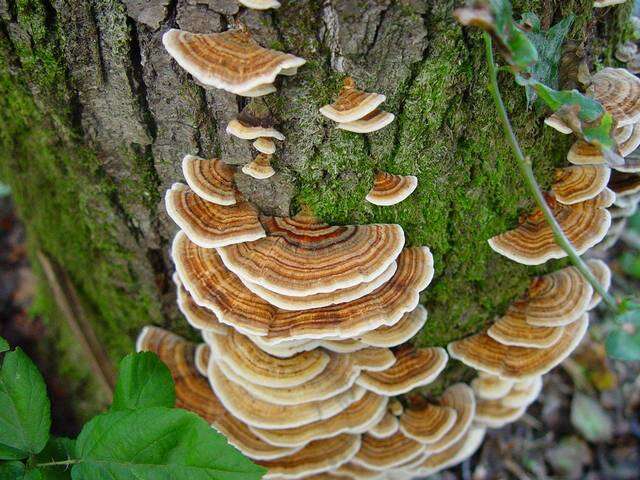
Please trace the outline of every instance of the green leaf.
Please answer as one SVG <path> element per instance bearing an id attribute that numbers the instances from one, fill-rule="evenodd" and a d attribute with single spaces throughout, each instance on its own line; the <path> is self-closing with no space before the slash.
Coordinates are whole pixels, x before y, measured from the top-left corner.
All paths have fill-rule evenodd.
<path id="1" fill-rule="evenodd" d="M 640 256 L 634 253 L 630 252 L 624 252 L 620 259 L 620 263 L 623 270 L 626 274 L 631 276 L 637 279 L 640 279 Z"/>
<path id="2" fill-rule="evenodd" d="M 175 386 L 170 371 L 154 353 L 150 352 L 129 354 L 120 362 L 118 379 L 115 389 L 113 403 L 110 410 L 120 410 L 159 406 L 170 407 L 175 406 Z"/>
<path id="3" fill-rule="evenodd" d="M 227 443 L 226 439 L 195 414 L 179 409 L 171 409 L 163 407 L 148 408 L 110 412 L 96 417 L 86 424 L 77 440 L 75 457 L 83 460 L 72 467 L 72 479 L 77 480 L 210 480 L 248 480 L 259 479 L 267 470 L 255 465 Z"/>
<path id="4" fill-rule="evenodd" d="M 8 343 L 4 338 L 0 337 L 0 353 L 2 353 L 7 351 L 11 348 L 10 347 Z"/>
<path id="5" fill-rule="evenodd" d="M 22 480 L 44 480 L 44 478 L 41 470 L 39 469 L 31 469 L 33 470 L 28 470 L 21 479 Z"/>
<path id="6" fill-rule="evenodd" d="M 514 23 L 512 8 L 511 4 L 509 0 L 490 0 L 489 3 L 494 20 L 494 37 L 498 41 L 507 62 L 515 66 L 521 70 L 524 70 L 532 64 L 538 61 L 538 53 L 534 45 L 523 31 Z"/>
<path id="7" fill-rule="evenodd" d="M 0 463 L 0 480 L 14 480 L 19 479 L 24 477 L 25 466 L 22 462 L 14 461 L 9 462 Z"/>
<path id="8" fill-rule="evenodd" d="M 584 95 L 577 90 L 565 90 L 559 91 L 549 87 L 539 82 L 535 82 L 534 87 L 535 91 L 546 104 L 555 112 L 564 107 L 576 107 L 576 112 L 579 119 L 584 122 L 596 122 L 606 113 L 600 103 L 593 99 Z"/>
<path id="9" fill-rule="evenodd" d="M 640 361 L 640 332 L 633 334 L 627 332 L 621 329 L 616 329 L 609 333 L 605 341 L 605 347 L 608 355 L 612 358 L 625 361 Z"/>
<path id="10" fill-rule="evenodd" d="M 5 460 L 19 460 L 25 458 L 26 453 L 18 449 L 12 448 L 2 444 L 0 444 L 0 459 Z"/>
<path id="11" fill-rule="evenodd" d="M 44 449 L 36 457 L 36 463 L 39 464 L 54 462 L 66 461 L 74 458 L 75 452 L 75 440 L 62 437 L 51 437 Z M 40 468 L 44 480 L 67 480 L 71 478 L 71 466 L 66 465 L 60 466 L 44 466 Z"/>
<path id="12" fill-rule="evenodd" d="M 0 373 L 0 444 L 11 449 L 20 450 L 24 455 L 20 458 L 25 458 L 30 454 L 39 453 L 44 447 L 48 439 L 51 421 L 50 414 L 50 403 L 48 398 L 45 384 L 41 374 L 33 363 L 20 348 L 6 354 Z"/>
<path id="13" fill-rule="evenodd" d="M 602 442 L 610 440 L 613 435 L 613 422 L 608 414 L 597 401 L 577 391 L 572 400 L 570 418 L 573 425 L 582 435 L 587 440 L 593 442 Z"/>

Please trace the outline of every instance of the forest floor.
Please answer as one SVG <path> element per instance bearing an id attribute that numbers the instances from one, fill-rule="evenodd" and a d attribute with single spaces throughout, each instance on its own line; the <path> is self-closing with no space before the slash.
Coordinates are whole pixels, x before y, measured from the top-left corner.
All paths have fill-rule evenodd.
<path id="1" fill-rule="evenodd" d="M 502 429 L 490 431 L 480 452 L 460 467 L 433 477 L 445 480 L 488 480 L 499 479 L 538 480 L 551 479 L 574 480 L 629 480 L 639 478 L 640 462 L 640 364 L 617 362 L 606 357 L 602 342 L 610 321 L 597 310 L 591 317 L 590 336 L 566 363 L 546 376 L 542 395 L 521 420 Z M 75 436 L 80 431 L 79 416 L 73 408 L 72 391 L 57 366 L 53 335 L 41 318 L 32 314 L 32 304 L 36 290 L 36 281 L 26 256 L 25 233 L 12 208 L 10 199 L 6 194 L 0 197 L 0 335 L 22 348 L 33 358 L 45 377 L 52 400 L 53 430 L 56 435 Z M 622 240 L 612 253 L 610 263 L 614 271 L 614 289 L 640 290 L 640 243 L 630 246 Z"/>

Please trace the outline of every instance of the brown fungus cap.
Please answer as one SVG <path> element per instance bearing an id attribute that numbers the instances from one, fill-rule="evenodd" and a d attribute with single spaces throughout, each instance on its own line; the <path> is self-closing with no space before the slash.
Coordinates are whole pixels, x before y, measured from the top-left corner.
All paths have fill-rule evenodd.
<path id="1" fill-rule="evenodd" d="M 385 172 L 376 172 L 374 180 L 374 185 L 367 195 L 366 200 L 373 204 L 383 206 L 389 206 L 399 203 L 408 197 L 416 188 L 418 184 L 417 176 L 407 176 L 390 174 Z"/>
<path id="2" fill-rule="evenodd" d="M 534 213 L 526 217 L 516 228 L 495 236 L 488 240 L 489 244 L 493 250 L 519 263 L 527 265 L 539 265 L 551 259 L 563 258 L 567 255 L 555 241 L 551 228 L 546 221 L 541 211 L 536 209 Z M 605 190 L 592 199 L 572 205 L 563 205 L 550 196 L 549 202 L 556 219 L 570 241 L 580 255 L 601 241 L 607 233 L 611 223 L 611 217 L 606 208 L 610 206 L 613 200 L 609 191 Z"/>
<path id="3" fill-rule="evenodd" d="M 473 390 L 467 385 L 462 383 L 458 383 L 447 388 L 441 397 L 439 402 L 441 407 L 446 407 L 454 409 L 457 413 L 455 421 L 451 428 L 439 439 L 432 443 L 427 444 L 426 451 L 432 454 L 444 451 L 459 440 L 469 429 L 475 416 L 476 402 Z"/>
<path id="4" fill-rule="evenodd" d="M 194 361 L 195 366 L 197 370 L 202 376 L 206 377 L 211 352 L 209 347 L 206 343 L 202 343 L 197 345 L 195 352 Z"/>
<path id="5" fill-rule="evenodd" d="M 376 109 L 357 120 L 337 124 L 337 128 L 340 129 L 356 133 L 371 133 L 381 129 L 392 123 L 395 118 L 394 114 Z"/>
<path id="6" fill-rule="evenodd" d="M 284 135 L 274 128 L 270 126 L 264 126 L 257 121 L 253 124 L 246 119 L 251 117 L 244 117 L 241 119 L 235 119 L 228 123 L 226 128 L 226 132 L 238 138 L 246 140 L 255 140 L 261 138 L 274 138 L 278 140 L 283 140 L 285 139 Z"/>
<path id="7" fill-rule="evenodd" d="M 536 400 L 540 394 L 543 386 L 542 376 L 538 376 L 524 381 L 516 382 L 509 392 L 505 396 L 500 399 L 504 406 L 515 408 L 528 406 Z"/>
<path id="8" fill-rule="evenodd" d="M 262 478 L 266 480 L 271 479 L 277 480 L 282 479 L 297 479 L 302 476 L 328 472 L 351 460 L 360 447 L 361 440 L 359 435 L 342 434 L 337 436 L 321 440 L 313 441 L 294 454 L 271 461 L 259 461 L 258 464 L 267 468 L 269 472 Z"/>
<path id="9" fill-rule="evenodd" d="M 327 338 L 352 338 L 385 324 L 399 321 L 403 314 L 417 307 L 418 292 L 426 288 L 433 274 L 432 256 L 426 247 L 406 248 L 398 258 L 398 270 L 391 280 L 371 293 L 352 302 L 299 312 L 288 312 L 277 308 L 250 292 L 237 277 L 226 269 L 216 251 L 199 247 L 179 232 L 174 239 L 172 254 L 177 269 L 187 289 L 197 303 L 212 310 L 223 323 L 231 325 L 243 333 L 270 337 L 279 341 Z"/>
<path id="10" fill-rule="evenodd" d="M 258 212 L 252 205 L 243 200 L 233 205 L 223 206 L 204 200 L 182 183 L 174 183 L 171 188 L 166 192 L 165 199 L 166 208 L 169 215 L 187 235 L 194 242 L 204 248 L 211 248 L 223 246 L 238 242 L 248 242 L 265 237 L 265 232 L 258 219 Z"/>
<path id="11" fill-rule="evenodd" d="M 402 344 L 410 339 L 419 332 L 426 322 L 428 314 L 426 308 L 419 304 L 415 309 L 410 312 L 405 313 L 401 319 L 395 324 L 391 326 L 382 326 L 363 335 L 360 340 L 368 345 L 380 347 L 393 347 Z"/>
<path id="12" fill-rule="evenodd" d="M 247 164 L 242 167 L 242 172 L 247 175 L 259 180 L 263 180 L 271 177 L 276 173 L 270 163 L 271 155 L 260 153 L 255 158 L 253 161 Z"/>
<path id="13" fill-rule="evenodd" d="M 244 6 L 252 9 L 261 10 L 276 9 L 281 6 L 280 2 L 273 0 L 237 0 Z"/>
<path id="14" fill-rule="evenodd" d="M 448 356 L 443 348 L 436 347 L 416 349 L 409 345 L 404 345 L 395 352 L 396 362 L 387 370 L 376 372 L 365 372 L 358 378 L 357 383 L 362 386 L 381 395 L 399 395 L 419 386 L 423 386 L 433 382 L 446 366 L 448 360 Z"/>
<path id="15" fill-rule="evenodd" d="M 504 397 L 512 388 L 515 382 L 512 380 L 505 379 L 485 372 L 479 371 L 477 377 L 471 381 L 471 385 L 477 398 L 481 399 L 490 400 L 498 399 Z"/>
<path id="16" fill-rule="evenodd" d="M 607 264 L 603 261 L 598 259 L 589 259 L 586 263 L 600 284 L 608 291 L 611 285 L 612 277 L 611 271 Z M 594 290 L 593 294 L 588 306 L 588 310 L 592 310 L 594 308 L 602 301 L 602 296 Z"/>
<path id="17" fill-rule="evenodd" d="M 252 431 L 260 438 L 266 442 L 277 446 L 292 447 L 304 445 L 311 441 L 335 436 L 344 433 L 358 434 L 366 432 L 384 416 L 387 409 L 388 398 L 368 391 L 363 397 L 338 414 L 327 419 L 314 422 L 299 427 L 273 430 L 251 427 Z"/>
<path id="18" fill-rule="evenodd" d="M 456 410 L 450 407 L 435 405 L 424 401 L 424 404 L 407 408 L 400 418 L 400 429 L 404 435 L 417 441 L 423 443 L 434 443 L 441 439 L 446 433 L 452 429 L 457 419 L 458 414 Z"/>
<path id="19" fill-rule="evenodd" d="M 220 334 L 226 334 L 229 328 L 220 322 L 217 318 L 214 313 L 207 309 L 196 304 L 191 296 L 184 287 L 177 273 L 174 272 L 173 279 L 177 289 L 177 301 L 179 309 L 185 317 L 190 325 L 199 330 L 209 331 Z"/>
<path id="20" fill-rule="evenodd" d="M 274 154 L 276 150 L 276 146 L 273 140 L 269 138 L 264 137 L 260 137 L 254 141 L 252 145 L 259 152 L 263 154 L 270 155 Z"/>
<path id="21" fill-rule="evenodd" d="M 399 429 L 400 423 L 397 417 L 393 415 L 387 411 L 379 422 L 372 426 L 368 431 L 368 433 L 376 438 L 386 438 L 396 433 Z"/>
<path id="22" fill-rule="evenodd" d="M 585 201 L 594 198 L 606 187 L 610 177 L 611 171 L 609 167 L 593 165 L 588 165 L 584 166 L 572 166 L 564 168 L 556 169 L 556 180 L 552 187 L 556 200 L 561 203 L 568 205 Z"/>
<path id="23" fill-rule="evenodd" d="M 355 480 L 375 480 L 380 478 L 384 473 L 376 470 L 372 470 L 352 462 L 349 462 L 342 465 L 334 471 L 339 475 L 343 475 L 345 478 Z"/>
<path id="24" fill-rule="evenodd" d="M 632 195 L 640 192 L 640 174 L 636 173 L 629 173 L 617 171 L 612 172 L 610 180 L 607 187 L 616 193 L 617 198 Z"/>
<path id="25" fill-rule="evenodd" d="M 341 123 L 352 122 L 361 119 L 375 110 L 386 98 L 385 96 L 377 93 L 369 93 L 356 89 L 354 80 L 349 77 L 347 77 L 337 99 L 334 103 L 326 105 L 320 108 L 320 113 L 326 117 L 336 122 Z"/>
<path id="26" fill-rule="evenodd" d="M 171 28 L 163 36 L 162 40 L 166 49 L 178 64 L 204 85 L 225 90 L 240 95 L 265 84 L 271 84 L 284 69 L 297 68 L 304 64 L 305 60 L 296 56 L 261 47 L 248 32 L 241 30 L 231 30 L 220 33 L 204 34 L 196 34 Z"/>
<path id="27" fill-rule="evenodd" d="M 425 445 L 409 438 L 400 432 L 394 434 L 385 438 L 377 438 L 368 434 L 363 435 L 360 449 L 353 459 L 353 463 L 369 469 L 382 471 L 393 468 L 411 460 L 422 454 L 425 449 Z"/>
<path id="28" fill-rule="evenodd" d="M 404 244 L 404 232 L 398 224 L 382 224 L 335 226 L 320 223 L 304 212 L 292 218 L 274 217 L 262 217 L 262 222 L 267 232 L 267 237 L 258 241 L 219 249 L 224 265 L 238 276 L 278 293 L 291 296 L 305 296 L 320 293 L 325 293 L 371 281 L 383 273 L 398 256 Z"/>
<path id="29" fill-rule="evenodd" d="M 459 360 L 467 365 L 482 371 L 508 379 L 520 380 L 541 375 L 549 371 L 565 359 L 577 346 L 586 332 L 588 325 L 588 317 L 585 313 L 580 319 L 566 326 L 560 340 L 551 347 L 546 349 L 539 349 L 509 346 L 498 343 L 485 333 L 480 333 L 464 339 L 450 343 L 448 349 L 451 357 Z"/>
<path id="30" fill-rule="evenodd" d="M 477 404 L 475 421 L 480 424 L 492 428 L 500 428 L 519 419 L 526 411 L 527 406 L 512 407 L 504 405 L 501 399 L 495 400 L 478 400 Z"/>
<path id="31" fill-rule="evenodd" d="M 428 476 L 458 464 L 470 457 L 478 450 L 484 439 L 485 429 L 477 426 L 472 426 L 465 435 L 448 448 L 440 452 L 430 456 L 420 465 L 413 470 L 420 476 Z"/>
<path id="32" fill-rule="evenodd" d="M 560 116 L 556 114 L 552 114 L 552 115 L 546 118 L 544 122 L 546 125 L 551 127 L 563 134 L 569 134 L 574 131 L 564 122 Z"/>
<path id="33" fill-rule="evenodd" d="M 236 190 L 234 181 L 235 167 L 229 165 L 218 159 L 205 159 L 191 155 L 187 155 L 183 158 L 182 165 L 182 170 L 186 181 L 190 188 L 199 196 L 205 200 L 216 204 L 228 206 L 236 204 Z"/>
<path id="34" fill-rule="evenodd" d="M 616 121 L 618 126 L 623 126 L 640 122 L 640 80 L 627 70 L 622 68 L 605 68 L 593 75 L 591 84 L 587 90 L 587 94 L 598 100 L 609 113 L 613 116 Z"/>
<path id="35" fill-rule="evenodd" d="M 570 149 L 567 155 L 567 160 L 574 165 L 606 165 L 608 161 L 599 146 L 587 142 L 583 140 L 577 140 Z M 617 143 L 617 149 L 620 156 L 625 157 L 629 155 L 637 149 L 640 144 L 640 123 L 618 128 L 614 130 L 613 136 Z"/>
<path id="36" fill-rule="evenodd" d="M 533 326 L 526 322 L 526 318 L 523 314 L 508 313 L 494 322 L 487 331 L 487 334 L 496 341 L 505 345 L 535 348 L 549 348 L 559 341 L 563 334 L 564 330 L 564 326 L 553 327 Z"/>

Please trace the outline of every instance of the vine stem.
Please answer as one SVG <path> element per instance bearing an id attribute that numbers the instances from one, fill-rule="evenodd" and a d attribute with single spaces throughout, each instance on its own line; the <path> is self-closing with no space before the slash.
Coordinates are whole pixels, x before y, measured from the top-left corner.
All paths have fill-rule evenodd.
<path id="1" fill-rule="evenodd" d="M 533 172 L 530 160 L 524 154 L 515 135 L 500 93 L 497 77 L 497 67 L 495 63 L 491 36 L 487 32 L 483 32 L 486 57 L 488 66 L 490 83 L 489 88 L 501 121 L 506 137 L 510 144 L 527 187 L 544 216 L 552 231 L 554 239 L 559 246 L 563 249 L 573 264 L 601 297 L 610 308 L 617 312 L 619 308 L 618 304 L 614 297 L 605 290 L 582 259 L 578 254 L 558 223 L 544 197 Z"/>
<path id="2" fill-rule="evenodd" d="M 82 462 L 82 460 L 78 459 L 70 459 L 68 460 L 62 461 L 58 461 L 43 463 L 39 463 L 35 465 L 38 467 L 42 467 L 63 466 L 67 466 L 77 464 Z"/>

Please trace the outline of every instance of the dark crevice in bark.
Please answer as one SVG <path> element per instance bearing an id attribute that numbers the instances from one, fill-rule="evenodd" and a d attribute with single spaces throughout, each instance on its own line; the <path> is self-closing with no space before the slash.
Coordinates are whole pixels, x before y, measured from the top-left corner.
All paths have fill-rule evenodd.
<path id="1" fill-rule="evenodd" d="M 374 47 L 377 43 L 379 35 L 380 30 L 385 21 L 387 13 L 394 5 L 394 1 L 390 1 L 387 5 L 381 12 L 378 19 L 373 38 L 368 47 L 366 51 L 367 57 L 371 52 Z"/>

